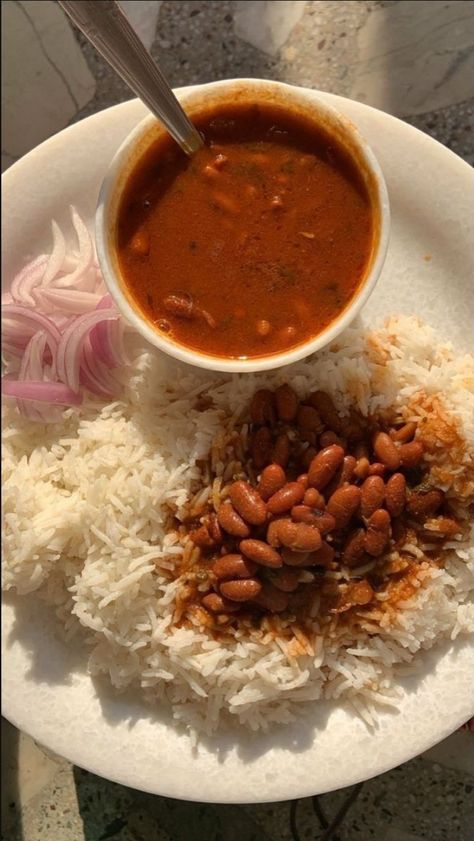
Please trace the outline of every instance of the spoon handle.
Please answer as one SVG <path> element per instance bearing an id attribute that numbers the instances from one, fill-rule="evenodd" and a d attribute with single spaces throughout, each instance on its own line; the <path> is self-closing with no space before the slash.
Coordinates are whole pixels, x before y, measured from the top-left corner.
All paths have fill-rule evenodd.
<path id="1" fill-rule="evenodd" d="M 170 134 L 187 154 L 192 154 L 204 144 L 201 136 L 185 113 L 160 69 L 140 40 L 116 0 L 59 0 L 59 3 L 75 24 L 112 67 L 164 125 Z"/>

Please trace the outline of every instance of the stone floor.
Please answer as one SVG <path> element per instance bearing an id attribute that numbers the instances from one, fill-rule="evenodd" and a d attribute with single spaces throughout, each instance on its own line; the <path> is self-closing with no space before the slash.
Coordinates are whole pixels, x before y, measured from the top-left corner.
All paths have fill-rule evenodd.
<path id="1" fill-rule="evenodd" d="M 306 3 L 299 0 L 236 0 L 208 0 L 200 3 L 193 0 L 123 0 L 122 4 L 138 32 L 174 86 L 235 77 L 271 78 L 324 90 L 357 99 L 401 117 L 427 132 L 474 165 L 474 0 L 318 0 Z M 130 91 L 78 32 L 74 33 L 58 5 L 50 0 L 3 0 L 1 7 L 3 29 L 2 48 L 2 170 L 54 132 L 105 107 L 130 98 Z"/>
<path id="2" fill-rule="evenodd" d="M 47 751 L 3 720 L 2 725 L 2 841 L 103 841 L 110 838 L 116 841 L 261 841 L 287 841 L 320 838 L 321 830 L 310 798 L 299 801 L 296 816 L 298 836 L 292 835 L 290 824 L 290 803 L 232 806 L 191 803 L 152 796 L 99 778 L 74 766 Z M 474 824 L 474 733 L 460 731 L 420 757 L 366 783 L 336 837 L 341 841 L 465 841 L 471 838 Z M 346 790 L 324 795 L 318 799 L 326 816 L 332 819 L 347 794 Z"/>
<path id="3" fill-rule="evenodd" d="M 210 2 L 123 0 L 122 7 L 174 86 L 234 77 L 264 77 L 322 89 L 371 104 L 406 120 L 440 141 L 474 165 L 474 3 L 470 0 L 460 2 L 348 0 L 245 2 Z M 3 720 L 2 725 L 2 838 L 6 841 L 152 841 L 291 841 L 290 803 L 247 806 L 216 806 L 181 802 L 143 794 L 96 777 L 49 753 Z M 2 170 L 54 132 L 101 109 L 130 98 L 130 92 L 67 21 L 59 6 L 50 0 L 2 0 Z M 468 841 L 474 824 L 474 735 L 463 730 L 424 755 L 365 784 L 338 834 L 339 841 L 365 841 L 382 838 L 386 841 Z M 309 799 L 298 803 L 296 823 L 300 839 L 317 839 L 322 833 Z M 340 791 L 319 798 L 323 809 L 330 819 L 347 793 Z"/>

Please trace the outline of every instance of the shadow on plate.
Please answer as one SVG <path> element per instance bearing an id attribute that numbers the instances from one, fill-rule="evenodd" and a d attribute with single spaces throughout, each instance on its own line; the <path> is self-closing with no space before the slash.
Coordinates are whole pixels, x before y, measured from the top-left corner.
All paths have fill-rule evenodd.
<path id="1" fill-rule="evenodd" d="M 29 666 L 25 674 L 27 681 L 34 684 L 71 685 L 76 676 L 86 674 L 89 649 L 85 647 L 84 639 L 81 635 L 68 642 L 62 638 L 60 622 L 53 614 L 50 606 L 39 601 L 35 593 L 19 597 L 7 592 L 3 597 L 4 605 L 15 608 L 13 624 L 6 637 L 6 649 L 19 645 L 28 654 Z M 318 730 L 323 729 L 333 708 L 330 704 L 322 703 L 318 705 L 316 715 L 314 704 L 303 704 L 296 722 L 272 726 L 267 733 L 260 734 L 256 740 L 255 734 L 232 722 L 218 737 L 201 737 L 197 750 L 211 750 L 223 763 L 229 753 L 236 749 L 243 762 L 251 762 L 258 756 L 276 747 L 293 752 L 303 752 L 313 742 Z M 140 699 L 139 690 L 131 689 L 124 692 L 117 692 L 110 683 L 108 677 L 102 675 L 90 677 L 106 723 L 113 727 L 126 723 L 131 730 L 137 723 L 146 719 L 158 727 L 176 727 L 181 731 L 183 739 L 188 740 L 185 726 L 175 722 L 170 711 L 164 703 L 153 708 Z"/>
<path id="2" fill-rule="evenodd" d="M 301 703 L 300 713 L 294 722 L 270 725 L 268 732 L 256 734 L 237 724 L 231 724 L 214 737 L 202 736 L 195 751 L 203 749 L 217 755 L 220 761 L 224 762 L 229 753 L 235 750 L 243 762 L 252 762 L 260 756 L 276 748 L 296 753 L 304 751 L 318 739 L 318 733 L 325 729 L 333 715 L 340 711 L 351 716 L 364 730 L 367 726 L 348 704 L 326 701 Z M 140 701 L 136 689 L 117 694 L 105 676 L 91 677 L 104 717 L 111 726 L 118 726 L 126 722 L 131 730 L 140 721 L 147 719 L 158 726 L 177 727 L 187 739 L 185 727 L 174 722 L 171 711 L 162 706 L 152 708 Z M 416 694 L 427 675 L 436 672 L 438 662 L 454 650 L 458 651 L 469 644 L 468 639 L 454 642 L 447 640 L 436 645 L 433 649 L 420 652 L 415 658 L 412 673 L 401 676 L 398 683 L 404 693 Z M 380 705 L 380 720 L 399 715 L 397 709 Z M 381 725 L 375 723 L 375 730 Z"/>
<path id="3" fill-rule="evenodd" d="M 28 654 L 30 665 L 25 676 L 28 681 L 39 684 L 59 685 L 71 685 L 74 674 L 87 672 L 87 655 L 80 640 L 76 639 L 66 642 L 62 636 L 60 623 L 53 613 L 51 606 L 41 602 L 34 593 L 26 596 L 18 596 L 11 593 L 4 593 L 2 599 L 4 606 L 14 607 L 14 618 L 12 626 L 6 637 L 6 650 L 18 644 Z"/>
<path id="4" fill-rule="evenodd" d="M 201 736 L 198 744 L 194 749 L 197 754 L 202 750 L 213 754 L 223 763 L 231 752 L 236 751 L 241 761 L 250 763 L 267 752 L 276 748 L 294 753 L 304 752 L 313 744 L 318 732 L 325 728 L 334 706 L 326 702 L 317 703 L 317 707 L 313 704 L 307 703 L 302 705 L 301 714 L 296 720 L 289 723 L 270 726 L 268 732 L 257 734 L 236 723 L 231 722 L 215 736 Z M 106 675 L 91 677 L 105 720 L 113 727 L 121 725 L 125 722 L 130 730 L 146 718 L 152 725 L 176 728 L 184 740 L 189 740 L 185 725 L 176 723 L 169 708 L 165 707 L 165 702 L 153 708 L 139 698 L 138 690 L 131 689 L 117 694 L 109 682 Z"/>
<path id="5" fill-rule="evenodd" d="M 85 675 L 87 670 L 87 651 L 81 637 L 68 644 L 61 638 L 57 620 L 48 606 L 37 602 L 34 595 L 18 598 L 7 594 L 4 598 L 5 604 L 15 606 L 15 619 L 6 640 L 7 648 L 18 643 L 27 651 L 30 663 L 26 676 L 28 681 L 39 684 L 70 685 L 78 675 Z M 303 703 L 296 720 L 287 724 L 270 726 L 268 732 L 256 734 L 237 724 L 231 723 L 217 735 L 201 737 L 195 751 L 212 752 L 223 764 L 231 753 L 235 753 L 243 763 L 252 763 L 259 757 L 275 749 L 296 753 L 303 752 L 316 742 L 319 734 L 328 726 L 337 726 L 337 717 L 342 710 L 352 716 L 356 725 L 364 730 L 367 725 L 345 704 L 323 701 Z M 157 728 L 176 728 L 184 742 L 189 743 L 185 726 L 174 721 L 170 710 L 164 703 L 152 708 L 142 700 L 136 688 L 120 693 L 116 692 L 105 675 L 90 677 L 105 720 L 110 727 L 125 725 L 131 730 L 144 719 Z M 441 659 L 469 644 L 468 640 L 446 641 L 415 657 L 414 672 L 400 677 L 399 684 L 405 693 L 416 694 L 426 677 L 436 671 Z M 380 727 L 386 725 L 388 718 L 398 714 L 396 709 L 380 707 Z"/>

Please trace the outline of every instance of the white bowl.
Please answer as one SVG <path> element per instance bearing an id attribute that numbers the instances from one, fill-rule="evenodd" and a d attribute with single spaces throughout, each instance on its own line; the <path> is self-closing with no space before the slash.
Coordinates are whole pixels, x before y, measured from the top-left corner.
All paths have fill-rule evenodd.
<path id="1" fill-rule="evenodd" d="M 381 169 L 371 149 L 351 120 L 312 94 L 285 84 L 263 80 L 223 81 L 207 84 L 180 97 L 180 101 L 190 117 L 221 103 L 232 101 L 269 102 L 291 107 L 291 111 L 298 111 L 317 121 L 346 149 L 356 164 L 368 189 L 374 213 L 375 231 L 372 251 L 365 274 L 357 292 L 346 307 L 332 323 L 315 337 L 289 350 L 261 357 L 245 359 L 230 359 L 200 352 L 172 340 L 156 329 L 145 318 L 129 293 L 121 276 L 115 245 L 117 216 L 123 191 L 132 170 L 149 145 L 166 131 L 152 114 L 142 120 L 122 144 L 112 160 L 101 188 L 96 214 L 96 242 L 99 262 L 108 290 L 125 319 L 153 345 L 173 357 L 192 365 L 221 372 L 252 372 L 277 368 L 294 362 L 309 355 L 327 345 L 355 318 L 373 290 L 383 267 L 389 240 L 390 216 L 387 188 Z"/>

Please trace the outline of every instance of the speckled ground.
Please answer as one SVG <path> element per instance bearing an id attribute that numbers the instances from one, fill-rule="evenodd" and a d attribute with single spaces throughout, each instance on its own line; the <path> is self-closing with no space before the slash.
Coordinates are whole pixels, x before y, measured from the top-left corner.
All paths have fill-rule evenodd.
<path id="1" fill-rule="evenodd" d="M 358 51 L 358 40 L 371 15 L 384 13 L 389 8 L 400 4 L 389 2 L 330 0 L 306 3 L 304 15 L 291 32 L 283 47 L 274 55 L 261 51 L 235 35 L 233 23 L 233 3 L 229 0 L 214 1 L 175 0 L 162 3 L 157 24 L 157 33 L 151 49 L 173 87 L 201 83 L 221 78 L 255 77 L 272 79 L 363 99 L 353 94 L 358 67 L 363 58 Z M 453 92 L 454 104 L 432 110 L 430 96 L 422 97 L 415 107 L 405 104 L 402 95 L 394 104 L 392 91 L 387 92 L 387 102 L 376 104 L 429 134 L 474 165 L 474 84 L 470 84 L 470 96 L 459 101 Z M 75 117 L 74 122 L 109 105 L 131 98 L 129 90 L 78 32 L 84 55 L 97 81 L 96 96 Z M 471 2 L 431 3 L 439 18 L 443 7 L 458 7 L 459 16 L 463 7 L 474 7 Z M 416 28 L 416 7 L 427 4 L 411 1 L 407 14 Z M 392 80 L 396 73 L 397 60 L 395 55 L 392 68 L 388 65 L 387 78 Z M 453 63 L 445 75 L 457 73 L 454 50 Z M 441 74 L 438 79 L 434 73 L 432 88 L 443 84 Z M 474 16 L 468 25 L 474 39 Z M 441 53 L 438 44 L 433 44 L 433 53 Z M 463 56 L 456 58 L 463 69 Z M 413 57 L 404 55 L 404 60 L 410 61 Z M 438 27 L 444 26 L 441 18 Z"/>
<path id="2" fill-rule="evenodd" d="M 330 0 L 303 3 L 207 2 L 180 0 L 159 3 L 135 1 L 124 6 L 174 86 L 235 77 L 271 78 L 359 99 L 403 118 L 474 164 L 474 3 L 400 0 L 393 2 Z M 291 803 L 240 806 L 221 806 L 187 803 L 144 794 L 93 776 L 44 750 L 3 720 L 2 725 L 2 840 L 7 841 L 260 841 L 317 840 L 323 834 L 311 798 L 298 802 L 293 832 L 290 819 Z M 460 731 L 421 757 L 366 783 L 335 837 L 340 841 L 470 841 L 474 824 L 474 734 Z M 2 165 L 3 169 L 43 138 L 99 110 L 130 98 L 130 90 L 104 63 L 79 33 L 75 33 L 80 61 L 85 60 L 82 77 L 89 86 L 89 100 L 82 106 L 74 89 L 75 113 L 65 120 L 61 101 L 54 115 L 47 77 L 29 68 L 27 108 L 48 99 L 52 119 L 40 135 L 25 136 L 21 127 L 2 138 Z M 53 50 L 39 26 L 46 13 L 58 16 L 53 2 L 6 1 L 2 3 L 2 17 L 17 13 L 32 22 L 43 53 Z M 318 798 L 327 820 L 333 817 L 348 791 L 338 791 Z M 14 129 L 19 98 L 11 112 L 7 96 L 4 116 Z M 12 51 L 10 76 L 17 78 Z M 47 72 L 53 72 L 59 60 L 56 55 Z M 22 52 L 17 59 L 23 66 L 28 60 Z M 66 61 L 75 64 L 70 49 Z M 61 76 L 68 80 L 66 64 Z"/>
<path id="3" fill-rule="evenodd" d="M 297 834 L 292 831 L 290 820 L 291 803 L 233 806 L 188 803 L 155 796 L 132 790 L 90 774 L 45 751 L 3 721 L 2 732 L 5 754 L 1 759 L 4 773 L 2 839 L 6 841 L 103 841 L 110 838 L 119 841 L 273 841 L 294 841 L 320 838 L 321 830 L 311 797 L 297 802 L 295 821 Z M 422 756 L 366 783 L 335 837 L 343 841 L 469 841 L 474 820 L 474 734 L 461 731 Z M 318 804 L 329 821 L 336 814 L 348 793 L 346 789 L 318 797 Z"/>

